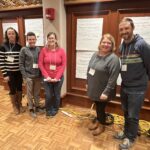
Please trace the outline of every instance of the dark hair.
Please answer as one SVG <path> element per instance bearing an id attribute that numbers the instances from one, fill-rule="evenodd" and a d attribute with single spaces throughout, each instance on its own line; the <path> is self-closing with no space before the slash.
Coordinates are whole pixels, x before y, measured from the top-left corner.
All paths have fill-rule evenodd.
<path id="1" fill-rule="evenodd" d="M 120 22 L 120 23 L 125 22 L 129 22 L 132 28 L 134 29 L 135 27 L 132 19 L 130 18 L 128 18 L 124 17 Z"/>
<path id="2" fill-rule="evenodd" d="M 14 28 L 10 27 L 6 29 L 8 30 L 5 31 L 5 41 L 8 42 L 9 42 L 9 37 L 8 39 L 7 31 L 11 29 L 12 30 L 15 32 L 16 36 L 16 42 L 18 42 L 19 38 L 18 32 L 14 29 Z"/>
<path id="3" fill-rule="evenodd" d="M 28 32 L 26 36 L 26 37 L 31 36 L 35 36 L 36 37 L 35 33 L 33 32 Z"/>
<path id="4" fill-rule="evenodd" d="M 57 40 L 57 36 L 56 33 L 52 32 L 49 32 L 47 35 L 47 40 L 49 36 L 54 35 L 56 40 Z M 58 42 L 56 42 L 56 47 L 59 47 Z"/>

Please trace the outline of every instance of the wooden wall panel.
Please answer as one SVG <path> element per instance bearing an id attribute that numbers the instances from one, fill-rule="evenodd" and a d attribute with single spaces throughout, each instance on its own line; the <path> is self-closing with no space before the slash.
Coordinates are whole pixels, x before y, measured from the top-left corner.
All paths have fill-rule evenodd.
<path id="1" fill-rule="evenodd" d="M 42 7 L 38 7 L 36 8 L 23 9 L 17 10 L 1 10 L 0 13 L 0 35 L 3 35 L 2 25 L 3 21 L 6 22 L 17 22 L 18 24 L 19 39 L 19 43 L 23 46 L 25 46 L 25 40 L 26 42 L 25 35 L 25 30 L 24 23 L 24 19 L 29 18 L 42 18 L 43 16 L 43 12 Z M 1 73 L 0 74 L 0 84 L 4 85 L 6 89 L 8 89 L 7 84 L 7 83 L 3 81 L 3 77 Z M 3 41 L 3 36 L 0 36 L 0 45 Z"/>
<path id="2" fill-rule="evenodd" d="M 87 3 L 83 4 L 67 4 L 66 6 L 67 18 L 67 48 L 68 52 L 67 56 L 68 56 L 67 75 L 67 97 L 64 99 L 70 103 L 75 104 L 82 106 L 88 107 L 92 104 L 86 95 L 86 87 L 85 89 L 86 80 L 80 79 L 75 78 L 76 66 L 76 30 L 77 18 L 88 17 L 95 17 L 100 16 L 104 17 L 104 26 L 103 33 L 110 33 L 115 37 L 117 49 L 116 53 L 118 54 L 118 48 L 120 44 L 120 38 L 118 32 L 118 25 L 121 18 L 125 16 L 142 16 L 149 15 L 150 13 L 150 1 L 146 0 L 140 1 L 134 1 L 136 0 L 130 1 L 131 0 L 121 1 L 118 0 L 114 1 L 100 2 L 102 3 L 97 2 L 88 4 Z M 117 112 L 121 112 L 120 100 L 119 96 L 115 101 L 110 102 L 109 109 L 111 112 L 112 110 L 115 112 L 113 109 L 114 105 L 116 105 L 116 110 Z M 150 86 L 147 91 L 146 98 L 143 108 L 145 112 L 150 111 L 150 102 L 149 104 L 150 96 Z M 119 92 L 120 87 L 118 85 L 118 94 Z M 148 115 L 144 117 L 148 119 Z M 103 12 L 105 14 L 100 14 Z M 112 103 L 112 108 L 111 106 Z M 117 110 L 119 109 L 120 111 Z"/>

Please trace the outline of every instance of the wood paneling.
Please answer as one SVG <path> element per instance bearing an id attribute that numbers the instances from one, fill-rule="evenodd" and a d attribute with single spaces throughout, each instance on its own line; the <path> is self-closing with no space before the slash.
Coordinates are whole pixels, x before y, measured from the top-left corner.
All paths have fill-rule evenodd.
<path id="1" fill-rule="evenodd" d="M 19 39 L 19 43 L 23 46 L 25 46 L 25 40 L 26 42 L 25 35 L 25 30 L 24 23 L 24 19 L 29 18 L 42 18 L 43 16 L 43 14 L 42 7 L 36 7 L 34 8 L 23 9 L 17 10 L 1 10 L 0 13 L 0 35 L 3 35 L 2 25 L 3 21 L 8 22 L 16 22 L 18 23 Z M 7 90 L 8 88 L 6 82 L 3 81 L 3 78 L 1 73 L 0 76 L 0 84 L 4 85 Z M 0 45 L 3 41 L 3 36 L 0 36 Z"/>
<path id="2" fill-rule="evenodd" d="M 86 85 L 86 80 L 81 79 L 77 79 L 75 76 L 76 71 L 76 28 L 77 20 L 78 18 L 97 17 L 104 17 L 103 33 L 109 33 L 113 35 L 115 37 L 117 49 L 116 53 L 118 54 L 118 48 L 120 44 L 120 38 L 118 32 L 118 25 L 121 18 L 125 16 L 150 16 L 150 1 L 146 0 L 140 1 L 129 1 L 131 0 L 121 1 L 117 0 L 115 1 L 107 1 L 96 2 L 80 4 L 75 5 L 75 3 L 73 4 L 66 5 L 67 19 L 67 52 L 68 62 L 69 62 L 67 66 L 67 96 L 65 99 L 66 102 L 69 102 L 77 105 L 84 106 L 86 107 L 91 105 L 91 103 L 87 97 L 86 94 L 85 83 Z M 150 96 L 150 87 L 148 87 L 147 93 L 142 112 L 142 117 L 144 118 L 144 113 L 146 113 L 150 112 L 150 102 L 149 104 Z M 119 112 L 121 113 L 120 99 L 119 97 L 114 101 L 110 102 L 109 109 L 110 111 Z M 148 120 L 148 115 L 145 115 L 145 119 L 146 117 Z M 118 94 L 120 88 L 118 86 Z"/>

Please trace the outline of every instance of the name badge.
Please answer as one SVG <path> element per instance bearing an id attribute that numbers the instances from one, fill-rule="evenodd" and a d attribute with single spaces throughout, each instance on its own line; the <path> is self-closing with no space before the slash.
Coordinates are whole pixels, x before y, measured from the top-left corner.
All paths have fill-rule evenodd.
<path id="1" fill-rule="evenodd" d="M 89 72 L 88 73 L 93 76 L 95 73 L 95 69 L 90 68 Z"/>
<path id="2" fill-rule="evenodd" d="M 127 65 L 122 65 L 121 70 L 122 71 L 127 71 Z"/>
<path id="3" fill-rule="evenodd" d="M 50 65 L 50 70 L 56 70 L 56 65 Z"/>
<path id="4" fill-rule="evenodd" d="M 12 56 L 7 56 L 7 59 L 6 60 L 10 62 L 14 62 L 14 57 Z"/>
<path id="5" fill-rule="evenodd" d="M 33 68 L 38 68 L 38 64 L 33 64 Z"/>

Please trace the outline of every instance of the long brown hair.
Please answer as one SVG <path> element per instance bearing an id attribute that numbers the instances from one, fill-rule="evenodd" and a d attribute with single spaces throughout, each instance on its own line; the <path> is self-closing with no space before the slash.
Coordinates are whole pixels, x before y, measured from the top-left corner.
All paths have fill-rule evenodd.
<path id="1" fill-rule="evenodd" d="M 7 34 L 8 30 L 12 30 L 15 32 L 16 38 L 16 42 L 15 40 L 16 44 L 19 40 L 19 36 L 18 33 L 14 28 L 11 27 L 7 28 L 7 30 L 5 32 L 5 42 L 9 42 L 9 39 Z"/>

